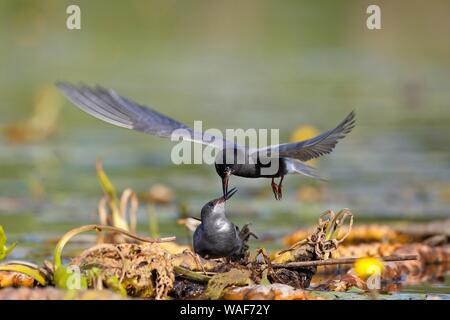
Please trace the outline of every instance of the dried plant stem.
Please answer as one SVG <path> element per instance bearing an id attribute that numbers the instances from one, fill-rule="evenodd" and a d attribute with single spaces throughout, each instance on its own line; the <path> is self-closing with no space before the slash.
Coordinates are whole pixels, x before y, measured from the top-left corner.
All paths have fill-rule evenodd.
<path id="1" fill-rule="evenodd" d="M 352 264 L 356 262 L 359 258 L 340 258 L 338 259 L 317 260 L 309 261 L 304 261 L 292 262 L 281 264 L 272 264 L 272 268 L 299 268 L 315 266 L 331 265 L 346 264 Z M 377 257 L 382 261 L 389 262 L 400 261 L 417 260 L 417 255 L 406 255 L 404 256 L 395 256 Z"/>
<path id="2" fill-rule="evenodd" d="M 201 273 L 195 272 L 178 266 L 174 266 L 174 271 L 178 274 L 190 279 L 193 280 L 201 282 L 207 282 L 212 278 L 209 276 L 205 275 Z"/>
<path id="3" fill-rule="evenodd" d="M 155 205 L 152 203 L 148 206 L 149 222 L 149 227 L 151 236 L 155 237 L 159 237 L 159 232 L 158 217 L 156 211 Z"/>

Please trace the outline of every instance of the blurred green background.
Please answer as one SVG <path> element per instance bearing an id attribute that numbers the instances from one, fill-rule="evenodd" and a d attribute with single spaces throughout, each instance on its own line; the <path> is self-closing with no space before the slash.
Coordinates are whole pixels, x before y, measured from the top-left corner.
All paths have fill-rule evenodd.
<path id="1" fill-rule="evenodd" d="M 220 181 L 213 168 L 199 165 L 175 166 L 169 161 L 172 142 L 111 126 L 80 111 L 60 96 L 52 86 L 56 80 L 102 84 L 190 125 L 201 119 L 209 128 L 280 128 L 281 138 L 287 141 L 297 128 L 309 124 L 321 132 L 335 126 L 351 110 L 357 110 L 357 128 L 339 144 L 334 153 L 315 163 L 330 181 L 326 185 L 301 176 L 286 177 L 283 202 L 275 202 L 268 181 L 232 177 L 231 184 L 240 190 L 228 206 L 231 219 L 239 224 L 252 222 L 254 231 L 266 241 L 315 222 L 319 214 L 327 209 L 351 208 L 357 222 L 394 220 L 411 221 L 449 217 L 450 185 L 450 2 L 445 0 L 423 1 L 266 1 L 262 0 L 232 1 L 46 1 L 0 0 L 0 125 L 3 133 L 0 139 L 0 220 L 11 239 L 23 244 L 13 252 L 17 258 L 43 250 L 45 241 L 59 236 L 72 227 L 97 221 L 96 208 L 102 193 L 95 174 L 95 159 L 103 158 L 105 168 L 119 191 L 129 187 L 142 194 L 159 182 L 175 190 L 174 204 L 158 208 L 160 230 L 163 235 L 177 234 L 184 243 L 190 241 L 183 227 L 176 224 L 181 205 L 187 207 L 190 215 L 198 216 L 202 205 L 221 193 Z M 382 11 L 382 30 L 368 30 L 366 9 L 369 4 L 379 4 Z M 68 30 L 66 9 L 71 3 L 81 6 L 81 30 Z M 139 211 L 140 231 L 147 232 L 147 205 L 142 204 Z"/>

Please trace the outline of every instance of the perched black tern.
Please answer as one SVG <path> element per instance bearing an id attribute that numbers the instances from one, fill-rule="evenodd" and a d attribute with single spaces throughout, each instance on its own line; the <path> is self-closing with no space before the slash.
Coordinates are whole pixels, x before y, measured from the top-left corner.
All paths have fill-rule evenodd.
<path id="1" fill-rule="evenodd" d="M 240 231 L 238 227 L 228 220 L 225 214 L 225 202 L 237 191 L 234 187 L 226 195 L 211 201 L 204 205 L 201 211 L 201 223 L 195 230 L 193 238 L 193 244 L 194 252 L 202 257 L 211 259 L 220 258 L 240 259 L 244 257 L 247 247 L 247 242 L 250 235 L 254 236 L 248 229 L 247 225 Z"/>

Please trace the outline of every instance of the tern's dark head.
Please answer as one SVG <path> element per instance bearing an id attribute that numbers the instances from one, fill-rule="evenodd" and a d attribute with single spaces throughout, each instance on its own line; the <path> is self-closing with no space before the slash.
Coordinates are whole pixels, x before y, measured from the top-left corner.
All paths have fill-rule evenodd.
<path id="1" fill-rule="evenodd" d="M 237 190 L 236 188 L 232 188 L 226 195 L 216 199 L 210 201 L 206 204 L 203 207 L 201 211 L 202 221 L 204 217 L 205 217 L 215 213 L 219 214 L 223 214 L 225 211 L 225 204 L 226 200 L 230 199 L 236 192 Z"/>
<path id="2" fill-rule="evenodd" d="M 232 174 L 233 164 L 229 165 L 231 164 L 217 163 L 216 161 L 215 166 L 215 168 L 218 175 L 223 179 Z"/>
<path id="3" fill-rule="evenodd" d="M 215 165 L 216 170 L 217 174 L 221 177 L 222 182 L 223 196 L 225 198 L 228 193 L 228 186 L 229 176 L 232 174 L 233 170 L 233 165 L 229 165 L 224 163 L 220 163 L 216 162 Z"/>

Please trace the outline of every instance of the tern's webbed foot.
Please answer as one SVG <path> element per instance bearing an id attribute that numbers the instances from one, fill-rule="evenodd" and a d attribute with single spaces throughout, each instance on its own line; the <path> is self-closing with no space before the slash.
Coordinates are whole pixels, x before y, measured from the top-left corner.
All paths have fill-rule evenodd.
<path id="1" fill-rule="evenodd" d="M 271 185 L 274 196 L 276 200 L 279 200 L 278 195 L 278 185 L 274 182 L 274 178 L 272 178 L 272 180 Z"/>
<path id="2" fill-rule="evenodd" d="M 278 200 L 281 200 L 282 198 L 282 187 L 280 183 L 277 188 Z"/>
<path id="3" fill-rule="evenodd" d="M 281 180 L 280 180 L 279 184 L 277 184 L 274 182 L 274 178 L 272 178 L 272 182 L 271 183 L 272 190 L 276 200 L 281 200 L 282 198 L 282 184 L 284 177 L 285 176 L 281 176 Z"/>
<path id="4" fill-rule="evenodd" d="M 241 230 L 237 230 L 239 231 L 239 237 L 241 241 L 241 246 L 237 252 L 230 256 L 230 260 L 233 261 L 240 261 L 246 259 L 248 255 L 249 251 L 249 247 L 248 242 L 252 235 L 255 239 L 259 239 L 258 238 L 255 234 L 251 232 L 249 228 L 250 224 L 247 224 L 243 226 Z"/>
<path id="5" fill-rule="evenodd" d="M 242 228 L 239 232 L 239 237 L 243 242 L 247 243 L 250 237 L 251 236 L 252 236 L 256 239 L 258 239 L 258 238 L 252 231 L 251 233 L 249 226 L 252 224 L 247 224 L 242 227 Z"/>

